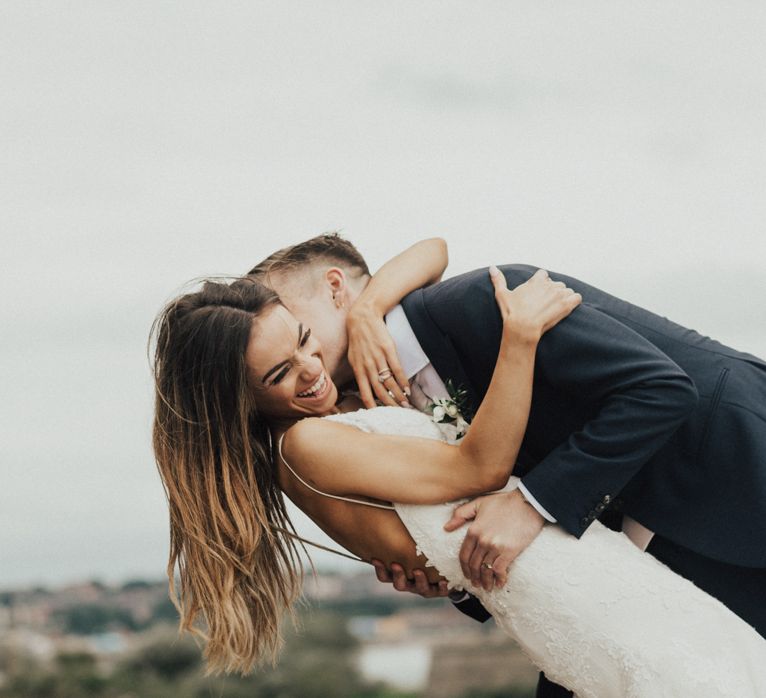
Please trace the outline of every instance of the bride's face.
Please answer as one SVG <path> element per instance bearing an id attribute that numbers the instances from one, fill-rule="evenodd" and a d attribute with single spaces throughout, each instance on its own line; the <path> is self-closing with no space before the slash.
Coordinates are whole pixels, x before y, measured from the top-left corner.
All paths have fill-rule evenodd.
<path id="1" fill-rule="evenodd" d="M 338 392 L 324 364 L 321 344 L 311 333 L 310 328 L 302 324 L 284 306 L 276 305 L 267 311 L 253 323 L 245 356 L 250 382 L 255 392 L 257 408 L 264 414 L 272 417 L 285 418 L 323 415 L 331 412 L 338 398 Z"/>

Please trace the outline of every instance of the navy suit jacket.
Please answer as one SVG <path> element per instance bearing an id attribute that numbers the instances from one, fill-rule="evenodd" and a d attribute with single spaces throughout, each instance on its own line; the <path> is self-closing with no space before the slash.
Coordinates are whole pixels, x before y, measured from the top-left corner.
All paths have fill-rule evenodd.
<path id="1" fill-rule="evenodd" d="M 766 567 L 766 362 L 737 351 L 568 276 L 551 272 L 551 276 L 583 294 L 583 305 L 544 335 L 538 346 L 530 420 L 514 472 L 522 476 L 525 486 L 568 532 L 579 537 L 607 508 L 625 512 L 652 530 L 689 549 L 716 560 L 749 567 Z M 415 335 L 441 377 L 465 388 L 475 408 L 480 403 L 489 385 L 499 348 L 502 326 L 487 269 L 480 269 L 411 293 L 401 302 Z M 511 289 L 528 279 L 537 269 L 524 265 L 500 266 Z"/>

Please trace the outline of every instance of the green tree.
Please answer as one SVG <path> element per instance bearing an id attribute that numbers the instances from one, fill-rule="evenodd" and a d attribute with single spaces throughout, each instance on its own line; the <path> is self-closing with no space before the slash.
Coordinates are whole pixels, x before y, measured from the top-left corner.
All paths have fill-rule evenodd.
<path id="1" fill-rule="evenodd" d="M 90 653 L 78 652 L 58 654 L 53 671 L 44 671 L 28 663 L 24 670 L 11 677 L 4 690 L 0 695 L 12 697 L 22 696 L 26 698 L 102 698 L 107 687 L 108 680 L 98 674 L 94 657 Z"/>
<path id="2" fill-rule="evenodd" d="M 145 645 L 123 663 L 123 669 L 130 673 L 141 674 L 154 674 L 166 680 L 173 681 L 190 671 L 198 669 L 201 665 L 200 650 L 192 640 L 184 638 L 176 638 L 172 640 L 164 637 Z"/>
<path id="3" fill-rule="evenodd" d="M 136 629 L 137 625 L 130 612 L 124 609 L 102 604 L 81 604 L 61 611 L 57 614 L 65 632 L 75 634 L 84 635 L 103 632 L 110 629 L 125 629 L 132 630 Z"/>

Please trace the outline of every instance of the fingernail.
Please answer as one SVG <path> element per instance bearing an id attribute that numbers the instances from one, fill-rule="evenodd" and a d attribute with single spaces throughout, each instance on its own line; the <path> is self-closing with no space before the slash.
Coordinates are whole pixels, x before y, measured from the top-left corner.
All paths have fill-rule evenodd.
<path id="1" fill-rule="evenodd" d="M 404 400 L 399 403 L 401 407 L 407 408 L 411 407 L 410 403 L 406 400 Z"/>
<path id="2" fill-rule="evenodd" d="M 489 267 L 489 271 L 490 275 L 494 276 L 500 274 L 500 273 L 499 269 L 495 266 L 493 265 Z"/>
<path id="3" fill-rule="evenodd" d="M 409 397 L 411 396 L 411 390 L 409 385 L 405 385 L 407 386 L 404 386 L 403 391 L 406 396 Z"/>

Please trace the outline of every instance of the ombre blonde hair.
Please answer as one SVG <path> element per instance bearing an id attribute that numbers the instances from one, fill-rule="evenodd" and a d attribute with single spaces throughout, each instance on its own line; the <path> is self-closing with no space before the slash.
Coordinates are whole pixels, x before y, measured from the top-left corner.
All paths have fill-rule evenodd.
<path id="1" fill-rule="evenodd" d="M 226 671 L 248 672 L 264 659 L 275 661 L 281 646 L 281 622 L 300 593 L 303 571 L 274 466 L 274 454 L 267 422 L 258 415 L 249 386 L 244 356 L 253 322 L 259 315 L 280 302 L 273 290 L 253 281 L 240 281 L 232 285 L 208 280 L 200 291 L 183 295 L 166 306 L 153 323 L 151 338 L 155 341 L 154 366 L 156 394 L 152 445 L 168 501 L 170 518 L 170 552 L 167 570 L 171 598 L 180 613 L 180 632 L 187 631 L 204 639 L 207 673 Z"/>

